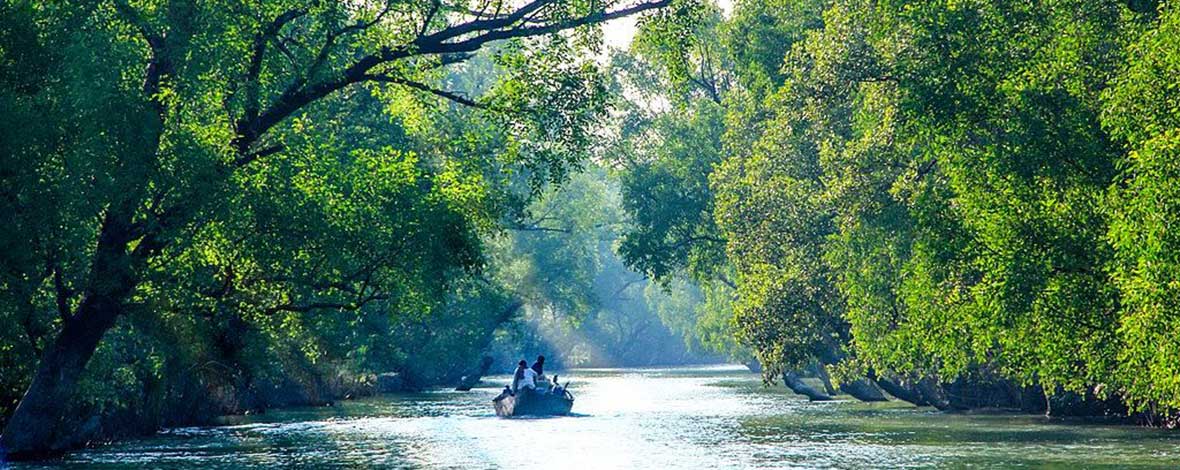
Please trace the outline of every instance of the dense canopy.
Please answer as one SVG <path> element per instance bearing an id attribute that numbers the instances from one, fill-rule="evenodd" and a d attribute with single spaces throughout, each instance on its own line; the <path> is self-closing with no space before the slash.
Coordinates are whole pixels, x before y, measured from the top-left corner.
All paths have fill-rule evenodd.
<path id="1" fill-rule="evenodd" d="M 1177 126 L 1177 10 L 1173 4 L 1148 2 L 892 2 L 844 1 L 739 1 L 724 15 L 705 8 L 645 26 L 633 51 L 662 85 L 634 86 L 635 117 L 644 126 L 630 130 L 633 167 L 621 178 L 636 228 L 626 236 L 622 253 L 632 266 L 659 278 L 687 276 L 702 285 L 729 284 L 728 304 L 737 339 L 765 365 L 768 379 L 823 364 L 844 384 L 868 378 L 899 397 L 948 408 L 990 406 L 1074 412 L 1060 405 L 1070 400 L 1095 404 L 1100 413 L 1136 413 L 1147 421 L 1169 420 L 1180 407 L 1171 287 L 1177 281 L 1167 227 L 1175 223 L 1170 189 L 1180 183 L 1172 170 Z M 667 104 L 652 114 L 641 107 L 654 101 Z M 723 242 L 724 256 L 711 254 Z"/>

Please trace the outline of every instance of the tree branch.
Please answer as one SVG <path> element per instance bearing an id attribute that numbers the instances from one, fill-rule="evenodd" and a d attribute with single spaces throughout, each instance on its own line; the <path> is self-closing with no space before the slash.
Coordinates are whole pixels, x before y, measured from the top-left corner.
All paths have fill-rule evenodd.
<path id="1" fill-rule="evenodd" d="M 259 79 L 267 44 L 276 37 L 283 27 L 288 23 L 307 14 L 307 9 L 299 8 L 289 10 L 279 15 L 261 31 L 256 34 L 253 41 L 251 57 L 246 79 L 247 88 L 246 119 L 255 119 L 259 111 Z"/>
<path id="2" fill-rule="evenodd" d="M 383 9 L 371 20 L 367 22 L 359 21 L 335 31 L 329 33 L 307 73 L 302 76 L 293 86 L 301 86 L 308 81 L 314 78 L 316 74 L 326 61 L 328 56 L 335 45 L 338 39 L 346 35 L 366 30 L 379 23 L 391 10 L 394 2 L 391 0 L 387 0 Z"/>
<path id="3" fill-rule="evenodd" d="M 158 118 L 163 124 L 165 112 L 164 105 L 159 99 L 160 84 L 163 77 L 172 73 L 172 66 L 165 51 L 166 47 L 164 37 L 153 29 L 137 10 L 132 7 L 124 0 L 112 0 L 116 11 L 128 22 L 138 29 L 148 45 L 151 53 L 144 80 L 142 90 L 155 109 Z"/>
<path id="4" fill-rule="evenodd" d="M 432 3 L 431 8 L 425 16 L 421 27 L 418 31 L 417 35 L 420 36 L 424 35 L 429 28 L 430 24 L 436 16 L 441 7 L 441 2 L 438 0 L 434 0 Z"/>
<path id="5" fill-rule="evenodd" d="M 354 311 L 373 301 L 389 299 L 388 295 L 375 293 L 357 301 L 348 303 L 334 302 L 313 302 L 305 304 L 284 304 L 272 307 L 266 308 L 263 313 L 267 315 L 271 315 L 278 312 L 286 312 L 303 313 L 318 310 L 331 310 Z"/>
<path id="6" fill-rule="evenodd" d="M 138 29 L 153 51 L 157 52 L 163 49 L 163 37 L 153 31 L 153 29 L 137 10 L 132 7 L 124 0 L 113 0 L 113 4 L 116 10 L 123 19 Z"/>
<path id="7" fill-rule="evenodd" d="M 239 157 L 235 161 L 235 166 L 243 166 L 256 160 L 284 150 L 286 148 L 281 144 L 275 144 Z"/>
<path id="8" fill-rule="evenodd" d="M 640 277 L 626 282 L 618 289 L 615 292 L 612 296 L 612 298 L 620 298 L 621 294 L 633 285 L 647 280 L 648 279 L 645 275 Z"/>
<path id="9" fill-rule="evenodd" d="M 564 233 L 568 234 L 573 232 L 569 228 L 564 228 L 547 227 L 532 225 L 522 225 L 509 226 L 510 230 L 526 232 L 551 232 Z"/>
<path id="10" fill-rule="evenodd" d="M 487 105 L 479 103 L 456 93 L 434 88 L 422 83 L 409 80 L 401 77 L 397 77 L 386 75 L 365 75 L 363 80 L 401 85 L 427 92 L 465 106 L 482 109 L 490 109 Z"/>
<path id="11" fill-rule="evenodd" d="M 531 26 L 519 26 L 520 20 L 547 4 L 555 4 L 555 0 L 533 0 L 509 14 L 492 19 L 478 19 L 452 26 L 431 34 L 421 35 L 409 43 L 393 47 L 386 47 L 375 53 L 362 57 L 346 68 L 334 79 L 310 85 L 298 81 L 286 89 L 270 107 L 239 127 L 238 136 L 233 143 L 239 153 L 244 155 L 261 135 L 280 122 L 307 105 L 347 86 L 370 79 L 374 68 L 386 63 L 417 56 L 441 56 L 458 62 L 488 43 L 501 40 L 539 36 L 622 17 L 668 5 L 672 0 L 657 0 L 641 3 L 615 11 L 600 11 L 547 25 Z M 454 42 L 447 41 L 477 32 L 474 36 Z"/>
<path id="12" fill-rule="evenodd" d="M 59 316 L 63 322 L 68 321 L 71 316 L 69 306 L 69 301 L 70 293 L 68 289 L 65 285 L 61 271 L 60 265 L 54 262 L 53 271 L 53 282 L 55 290 L 56 304 Z"/>

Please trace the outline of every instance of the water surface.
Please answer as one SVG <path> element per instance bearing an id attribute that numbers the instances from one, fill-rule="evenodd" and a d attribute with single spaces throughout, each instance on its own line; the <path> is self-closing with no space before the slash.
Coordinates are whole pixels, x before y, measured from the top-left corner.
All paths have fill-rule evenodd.
<path id="1" fill-rule="evenodd" d="M 561 376 L 572 381 L 575 417 L 506 419 L 495 418 L 490 401 L 509 377 L 489 377 L 490 387 L 466 392 L 443 391 L 379 397 L 340 403 L 336 406 L 273 411 L 263 416 L 237 417 L 224 426 L 173 429 L 156 436 L 75 452 L 59 461 L 15 468 L 202 468 L 221 469 L 292 467 L 391 468 L 647 468 L 656 469 L 701 468 L 1173 468 L 1180 467 L 1180 432 L 1120 426 L 1066 424 L 1035 416 L 1013 415 L 991 416 L 951 415 L 894 402 L 871 404 L 851 402 L 810 403 L 778 386 L 765 389 L 757 376 L 736 365 L 689 368 L 575 370 Z"/>

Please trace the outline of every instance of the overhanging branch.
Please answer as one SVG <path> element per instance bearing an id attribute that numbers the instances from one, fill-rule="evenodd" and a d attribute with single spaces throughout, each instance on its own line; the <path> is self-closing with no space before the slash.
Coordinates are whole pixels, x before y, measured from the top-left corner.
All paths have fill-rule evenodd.
<path id="1" fill-rule="evenodd" d="M 354 311 L 373 301 L 389 299 L 388 295 L 375 293 L 353 302 L 332 302 L 328 301 L 312 302 L 301 304 L 288 303 L 266 308 L 262 313 L 269 315 L 280 312 L 304 313 L 319 310 Z"/>
<path id="2" fill-rule="evenodd" d="M 375 53 L 363 56 L 344 69 L 336 78 L 308 85 L 303 79 L 295 81 L 265 110 L 256 117 L 245 120 L 238 128 L 238 136 L 233 143 L 240 154 L 247 155 L 258 138 L 272 127 L 307 105 L 347 86 L 373 79 L 373 69 L 381 65 L 412 57 L 440 56 L 445 63 L 460 62 L 488 43 L 500 40 L 540 36 L 601 22 L 667 6 L 672 0 L 657 0 L 644 2 L 614 11 L 599 11 L 578 17 L 545 24 L 523 23 L 524 19 L 545 6 L 558 4 L 558 0 L 534 0 L 508 14 L 489 19 L 477 19 L 445 28 L 433 33 L 421 35 L 407 44 L 385 47 Z M 421 89 L 466 105 L 474 102 L 449 92 L 414 86 L 422 84 L 400 83 Z M 245 164 L 255 159 L 249 159 L 240 164 Z"/>
<path id="3" fill-rule="evenodd" d="M 402 85 L 432 94 L 462 105 L 475 108 L 485 109 L 489 109 L 488 106 L 456 93 L 431 87 L 425 84 L 400 77 L 376 74 L 377 75 L 365 75 L 363 80 Z"/>

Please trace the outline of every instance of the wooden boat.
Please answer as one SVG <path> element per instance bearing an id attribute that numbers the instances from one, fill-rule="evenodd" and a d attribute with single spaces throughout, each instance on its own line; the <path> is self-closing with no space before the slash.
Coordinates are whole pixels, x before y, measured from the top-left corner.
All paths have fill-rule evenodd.
<path id="1" fill-rule="evenodd" d="M 497 397 L 493 401 L 497 416 L 503 417 L 522 416 L 539 416 L 566 415 L 570 413 L 575 398 L 568 390 L 562 389 L 561 393 L 557 394 L 541 392 L 525 389 L 512 396 L 506 392 Z"/>

